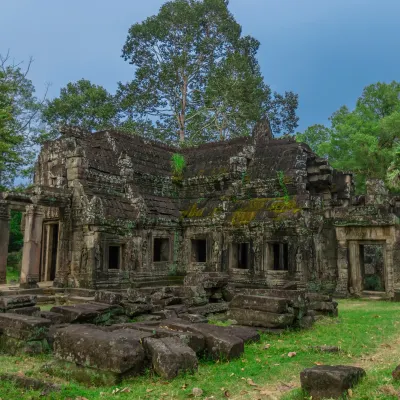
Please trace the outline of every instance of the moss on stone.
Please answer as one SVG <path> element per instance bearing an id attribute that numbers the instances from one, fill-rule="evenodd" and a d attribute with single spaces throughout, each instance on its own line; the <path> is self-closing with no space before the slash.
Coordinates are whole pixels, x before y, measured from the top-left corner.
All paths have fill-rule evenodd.
<path id="1" fill-rule="evenodd" d="M 203 208 L 198 208 L 198 206 L 197 202 L 196 202 L 189 207 L 189 209 L 181 211 L 181 216 L 184 218 L 189 218 L 202 217 L 204 213 L 205 209 Z"/>
<path id="2" fill-rule="evenodd" d="M 280 197 L 278 198 L 255 198 L 242 202 L 243 206 L 235 210 L 232 215 L 231 221 L 232 225 L 244 225 L 249 223 L 255 219 L 259 212 L 264 211 L 268 211 L 273 213 L 275 219 L 280 219 L 283 215 L 287 215 L 287 213 L 294 214 L 298 213 L 301 209 L 297 207 L 296 198 L 288 199 Z"/>

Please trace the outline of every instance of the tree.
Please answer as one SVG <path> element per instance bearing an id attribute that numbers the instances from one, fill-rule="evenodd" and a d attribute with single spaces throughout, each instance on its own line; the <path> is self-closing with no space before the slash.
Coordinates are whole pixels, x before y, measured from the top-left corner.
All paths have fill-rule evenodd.
<path id="1" fill-rule="evenodd" d="M 115 99 L 106 89 L 101 86 L 96 85 L 85 79 L 82 79 L 74 83 L 68 83 L 66 87 L 61 89 L 59 97 L 47 102 L 43 112 L 43 119 L 45 123 L 51 127 L 50 133 L 54 134 L 60 125 L 77 125 L 89 131 L 99 130 L 118 125 L 118 108 Z"/>
<path id="2" fill-rule="evenodd" d="M 33 59 L 29 60 L 26 70 L 21 70 L 22 63 L 15 64 L 10 58 L 9 53 L 5 56 L 0 56 L 0 191 L 13 186 L 16 176 L 28 176 L 31 172 L 32 165 L 35 155 L 35 146 L 38 142 L 38 138 L 40 133 L 40 113 L 43 102 L 38 100 L 35 96 L 35 89 L 32 83 L 27 77 Z"/>
<path id="3" fill-rule="evenodd" d="M 163 139 L 168 141 L 187 140 L 195 143 L 224 137 L 248 133 L 255 121 L 266 115 L 271 116 L 275 126 L 279 126 L 291 133 L 297 125 L 297 118 L 295 112 L 297 105 L 297 96 L 290 92 L 284 96 L 272 95 L 269 87 L 263 83 L 256 58 L 259 42 L 250 36 L 242 36 L 241 28 L 228 9 L 228 0 L 175 0 L 164 3 L 158 14 L 132 26 L 123 49 L 122 57 L 136 67 L 134 80 L 125 84 L 119 83 L 118 97 L 126 119 L 146 121 L 158 129 Z"/>
<path id="4" fill-rule="evenodd" d="M 394 176 L 397 149 L 400 142 L 400 84 L 396 82 L 387 84 L 378 82 L 364 88 L 363 92 L 357 102 L 354 110 L 350 111 L 347 106 L 342 107 L 330 117 L 331 126 L 315 125 L 309 128 L 302 134 L 297 134 L 297 140 L 303 140 L 311 146 L 317 153 L 328 157 L 331 164 L 337 169 L 353 171 L 356 175 L 356 182 L 362 191 L 366 177 L 390 180 L 395 181 Z M 391 173 L 392 179 L 389 178 L 388 167 Z"/>

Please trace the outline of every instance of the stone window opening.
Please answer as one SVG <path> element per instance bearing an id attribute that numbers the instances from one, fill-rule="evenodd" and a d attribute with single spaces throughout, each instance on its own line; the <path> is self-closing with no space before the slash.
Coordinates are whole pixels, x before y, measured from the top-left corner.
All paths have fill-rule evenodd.
<path id="1" fill-rule="evenodd" d="M 385 291 L 384 255 L 384 248 L 383 244 L 373 244 L 367 243 L 359 245 L 360 256 L 360 260 L 362 283 L 362 289 L 366 291 L 374 291 L 381 292 Z"/>
<path id="2" fill-rule="evenodd" d="M 205 239 L 192 239 L 191 241 L 192 257 L 191 257 L 193 262 L 204 263 L 207 261 L 207 240 Z"/>
<path id="3" fill-rule="evenodd" d="M 232 264 L 231 264 L 233 268 L 242 269 L 249 269 L 250 267 L 250 243 L 246 242 L 242 243 L 234 243 L 232 246 Z"/>
<path id="4" fill-rule="evenodd" d="M 58 254 L 59 240 L 59 222 L 55 223 L 45 223 L 43 226 L 41 256 L 40 272 L 39 275 L 41 281 L 54 281 L 56 276 Z"/>
<path id="5" fill-rule="evenodd" d="M 110 245 L 108 248 L 108 269 L 113 270 L 117 270 L 121 269 L 121 246 L 115 245 Z"/>
<path id="6" fill-rule="evenodd" d="M 154 238 L 153 243 L 153 262 L 166 262 L 170 260 L 170 245 L 169 238 Z"/>
<path id="7" fill-rule="evenodd" d="M 288 244 L 286 243 L 274 243 L 272 244 L 273 266 L 273 270 L 280 271 L 278 270 L 284 271 L 288 271 Z"/>

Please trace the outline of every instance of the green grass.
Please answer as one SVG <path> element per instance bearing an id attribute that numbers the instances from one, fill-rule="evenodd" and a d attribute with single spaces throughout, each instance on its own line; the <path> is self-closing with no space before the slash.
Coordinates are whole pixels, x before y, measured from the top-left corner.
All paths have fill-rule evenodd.
<path id="1" fill-rule="evenodd" d="M 400 389 L 400 385 L 391 381 L 391 372 L 400 361 L 400 346 L 399 327 L 400 303 L 354 300 L 340 301 L 338 318 L 327 318 L 317 323 L 312 329 L 304 331 L 288 331 L 280 335 L 262 335 L 261 342 L 247 345 L 243 356 L 239 359 L 229 362 L 200 361 L 198 373 L 179 377 L 169 382 L 153 375 L 149 372 L 144 376 L 128 380 L 117 386 L 121 389 L 127 387 L 131 392 L 112 395 L 112 391 L 117 387 L 88 387 L 54 378 L 55 382 L 63 385 L 63 391 L 46 397 L 56 400 L 81 396 L 91 400 L 98 399 L 188 399 L 194 387 L 201 388 L 204 392 L 203 398 L 214 396 L 214 399 L 226 399 L 225 393 L 228 389 L 231 399 L 244 399 L 267 398 L 262 393 L 278 390 L 281 396 L 284 391 L 284 399 L 299 400 L 305 398 L 299 389 L 287 390 L 299 386 L 299 372 L 304 368 L 313 366 L 317 363 L 330 364 L 360 364 L 367 370 L 367 377 L 353 392 L 353 399 L 395 399 L 394 394 L 386 394 Z M 0 372 L 16 372 L 21 371 L 28 375 L 50 379 L 39 372 L 40 366 L 53 358 L 49 355 L 41 358 L 0 356 Z M 26 392 L 6 382 L 0 382 L 0 399 L 39 399 L 39 392 Z M 323 353 L 314 350 L 310 347 L 323 344 L 340 346 L 341 353 Z M 297 352 L 296 356 L 288 357 L 288 352 Z M 388 343 L 392 345 L 391 349 L 380 346 Z"/>
<path id="2" fill-rule="evenodd" d="M 20 271 L 17 269 L 11 266 L 7 266 L 6 275 L 7 283 L 9 283 L 12 281 L 14 281 L 19 282 L 20 276 Z"/>

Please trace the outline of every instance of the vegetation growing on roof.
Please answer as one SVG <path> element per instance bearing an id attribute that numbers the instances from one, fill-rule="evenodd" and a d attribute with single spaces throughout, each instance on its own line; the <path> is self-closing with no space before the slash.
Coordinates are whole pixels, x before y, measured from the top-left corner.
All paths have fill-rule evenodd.
<path id="1" fill-rule="evenodd" d="M 178 153 L 174 153 L 171 158 L 171 161 L 172 171 L 175 177 L 176 176 L 181 176 L 186 165 L 186 161 L 183 155 Z"/>

